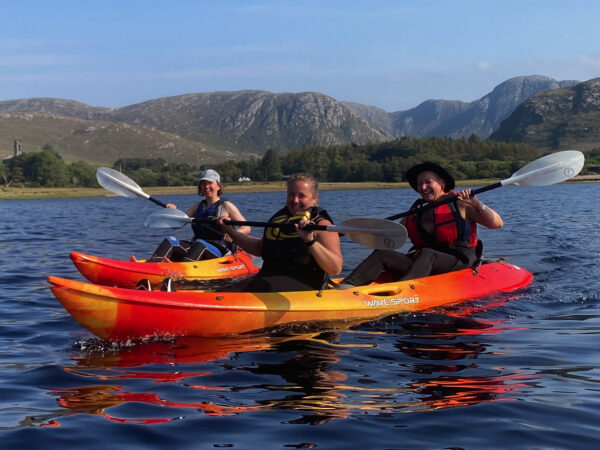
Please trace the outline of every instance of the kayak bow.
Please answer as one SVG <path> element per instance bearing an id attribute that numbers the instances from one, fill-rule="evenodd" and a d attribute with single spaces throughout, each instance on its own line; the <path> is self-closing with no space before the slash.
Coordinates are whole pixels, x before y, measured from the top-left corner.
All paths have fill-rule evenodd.
<path id="1" fill-rule="evenodd" d="M 190 281 L 200 281 L 225 279 L 255 274 L 259 269 L 252 263 L 252 256 L 242 251 L 238 251 L 237 254 L 227 255 L 219 258 L 190 262 L 161 262 L 125 261 L 103 258 L 72 251 L 70 256 L 74 264 L 84 277 L 95 284 L 128 288 L 135 288 L 137 283 L 142 279 L 148 279 L 153 286 L 160 284 L 167 276 L 175 281 L 185 280 Z"/>

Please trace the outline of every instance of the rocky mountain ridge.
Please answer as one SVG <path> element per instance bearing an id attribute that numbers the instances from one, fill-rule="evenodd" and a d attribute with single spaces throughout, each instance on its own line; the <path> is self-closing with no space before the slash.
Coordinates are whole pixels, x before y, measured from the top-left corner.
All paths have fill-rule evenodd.
<path id="1" fill-rule="evenodd" d="M 100 160 L 115 157 L 114 147 L 121 147 L 119 153 L 143 158 L 160 153 L 160 148 L 186 148 L 180 151 L 164 152 L 167 160 L 191 162 L 202 161 L 210 162 L 262 154 L 270 148 L 282 153 L 298 147 L 311 146 L 328 146 L 337 144 L 379 142 L 405 136 L 434 136 L 467 137 L 473 134 L 487 138 L 520 103 L 541 92 L 556 90 L 564 86 L 573 86 L 576 81 L 557 81 L 551 78 L 534 75 L 507 80 L 476 101 L 428 100 L 409 110 L 389 113 L 377 107 L 349 102 L 340 102 L 326 95 L 314 92 L 292 93 L 276 93 L 254 90 L 200 93 L 161 98 L 119 108 L 96 107 L 72 100 L 45 98 L 19 99 L 0 102 L 0 147 L 12 149 L 12 139 L 21 138 L 25 151 L 49 143 L 66 152 L 69 159 L 76 158 L 105 163 L 113 162 Z M 91 143 L 98 147 L 94 150 L 85 150 Z M 56 123 L 64 119 L 66 123 L 61 127 Z M 88 138 L 82 141 L 76 138 L 84 135 Z M 127 131 L 127 138 L 118 134 Z M 153 145 L 153 136 L 159 144 Z"/>
<path id="2" fill-rule="evenodd" d="M 600 78 L 595 78 L 578 84 L 542 93 L 532 97 L 517 107 L 510 117 L 503 121 L 499 128 L 490 137 L 496 140 L 510 140 L 528 143 L 542 149 L 559 149 L 572 148 L 582 150 L 600 148 Z"/>

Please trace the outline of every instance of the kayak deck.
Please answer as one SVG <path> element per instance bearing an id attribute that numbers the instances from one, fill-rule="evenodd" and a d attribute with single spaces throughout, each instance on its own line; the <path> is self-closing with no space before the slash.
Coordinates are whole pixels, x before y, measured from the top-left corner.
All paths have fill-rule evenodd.
<path id="1" fill-rule="evenodd" d="M 114 340 L 123 340 L 155 336 L 220 336 L 244 333 L 290 323 L 320 321 L 346 322 L 373 319 L 401 312 L 421 311 L 470 299 L 486 297 L 498 292 L 509 292 L 527 286 L 534 277 L 526 270 L 507 263 L 492 262 L 483 265 L 476 270 L 468 269 L 407 281 L 367 285 L 345 290 L 254 293 L 199 291 L 182 291 L 172 292 L 135 290 L 97 285 L 49 276 L 52 291 L 63 306 L 81 325 L 100 338 Z"/>
<path id="2" fill-rule="evenodd" d="M 252 275 L 260 270 L 252 263 L 252 256 L 242 251 L 233 254 L 213 259 L 190 262 L 162 262 L 126 261 L 104 258 L 77 252 L 71 252 L 70 257 L 77 268 L 84 277 L 94 284 L 127 288 L 135 288 L 138 282 L 143 279 L 148 279 L 153 286 L 160 284 L 164 279 L 168 277 L 174 280 L 199 281 L 224 279 Z"/>

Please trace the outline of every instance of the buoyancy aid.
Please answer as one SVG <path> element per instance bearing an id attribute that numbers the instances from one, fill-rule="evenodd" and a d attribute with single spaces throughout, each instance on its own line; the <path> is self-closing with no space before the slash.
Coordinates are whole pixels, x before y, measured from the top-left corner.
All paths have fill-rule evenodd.
<path id="1" fill-rule="evenodd" d="M 480 255 L 482 247 L 477 235 L 477 223 L 465 220 L 461 215 L 456 200 L 425 211 L 419 211 L 419 207 L 426 203 L 420 198 L 410 207 L 418 211 L 407 218 L 406 226 L 410 240 L 416 249 L 427 247 L 454 255 L 462 261 L 467 262 L 476 260 Z M 455 195 L 451 190 L 448 195 Z"/>
<path id="2" fill-rule="evenodd" d="M 194 240 L 200 239 L 227 246 L 223 240 L 224 234 L 219 225 L 214 221 L 204 223 L 200 222 L 192 222 L 192 228 L 194 232 Z M 209 207 L 207 207 L 206 200 L 202 200 L 199 204 L 194 216 L 195 219 L 215 219 L 224 215 L 225 213 L 225 208 L 224 204 L 226 200 L 221 198 Z"/>
<path id="3" fill-rule="evenodd" d="M 263 234 L 261 258 L 263 258 L 263 264 L 258 276 L 288 275 L 311 286 L 315 289 L 321 289 L 329 277 L 314 259 L 305 243 L 299 236 L 294 228 L 280 228 L 266 227 Z M 323 209 L 316 207 L 312 207 L 300 215 L 292 215 L 285 206 L 272 216 L 268 221 L 277 223 L 290 222 L 297 222 L 301 220 L 311 220 L 317 224 L 323 220 L 328 220 L 333 223 L 327 212 Z"/>

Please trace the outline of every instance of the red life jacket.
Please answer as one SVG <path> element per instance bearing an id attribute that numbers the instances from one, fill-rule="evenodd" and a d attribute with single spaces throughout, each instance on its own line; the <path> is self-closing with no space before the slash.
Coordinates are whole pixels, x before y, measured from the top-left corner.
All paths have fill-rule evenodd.
<path id="1" fill-rule="evenodd" d="M 421 199 L 412 204 L 411 209 L 417 209 L 416 213 L 408 217 L 406 226 L 409 237 L 415 248 L 428 247 L 448 253 L 454 254 L 461 259 L 464 252 L 477 247 L 478 241 L 476 223 L 467 221 L 461 216 L 456 201 L 438 206 L 432 210 L 418 212 L 419 207 L 425 202 Z M 451 190 L 448 195 L 454 195 Z M 428 222 L 424 224 L 424 217 Z M 430 222 L 432 218 L 434 223 Z"/>

